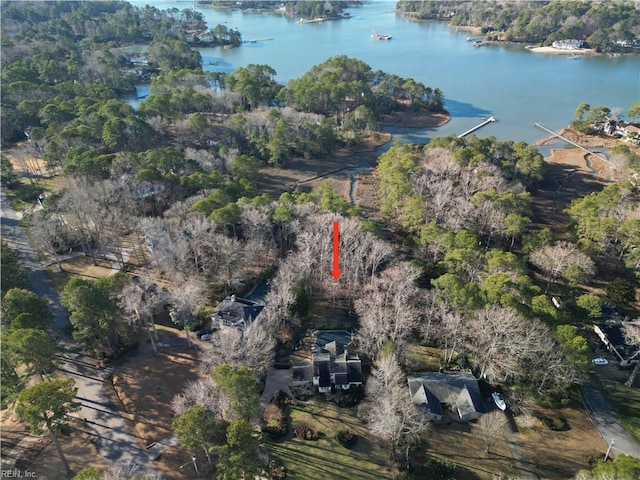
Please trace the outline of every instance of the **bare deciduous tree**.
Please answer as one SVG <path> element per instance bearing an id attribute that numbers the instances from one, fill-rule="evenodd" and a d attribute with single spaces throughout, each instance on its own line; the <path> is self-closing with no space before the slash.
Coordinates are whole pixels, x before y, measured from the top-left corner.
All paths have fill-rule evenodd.
<path id="1" fill-rule="evenodd" d="M 360 322 L 360 327 L 358 335 L 363 350 L 375 358 L 387 342 L 393 343 L 397 349 L 403 345 L 411 335 L 414 328 L 418 325 L 420 296 L 415 282 L 420 273 L 418 269 L 407 262 L 404 262 L 384 270 L 378 277 L 374 277 L 365 287 L 362 295 L 355 303 Z"/>
<path id="2" fill-rule="evenodd" d="M 225 412 L 228 413 L 229 406 L 224 396 L 217 386 L 212 381 L 210 377 L 208 378 L 201 378 L 187 383 L 183 391 L 172 399 L 171 405 L 177 417 L 181 415 L 195 405 L 200 405 L 214 414 L 224 416 Z"/>
<path id="3" fill-rule="evenodd" d="M 623 324 L 623 332 L 626 342 L 637 349 L 631 358 L 634 358 L 640 355 L 640 322 L 629 323 L 631 322 Z M 638 361 L 635 366 L 629 378 L 625 383 L 625 386 L 632 387 L 636 377 L 640 371 L 640 361 Z"/>
<path id="4" fill-rule="evenodd" d="M 485 451 L 488 453 L 492 445 L 503 437 L 507 431 L 509 422 L 506 416 L 503 412 L 494 410 L 481 416 L 479 420 L 479 424 L 482 428 L 483 432 L 482 438 L 485 446 Z"/>
<path id="5" fill-rule="evenodd" d="M 479 370 L 480 377 L 492 381 L 503 381 L 515 378 L 520 374 L 520 365 L 518 360 L 521 352 L 526 346 L 519 345 L 523 335 L 523 329 L 527 328 L 526 321 L 520 318 L 516 310 L 492 306 L 475 312 L 469 320 L 466 330 L 466 345 L 472 356 L 473 362 Z"/>
<path id="6" fill-rule="evenodd" d="M 276 342 L 274 337 L 266 330 L 262 322 L 253 322 L 246 329 L 226 328 L 220 330 L 213 335 L 211 341 L 211 348 L 206 350 L 203 355 L 204 359 L 202 367 L 206 373 L 210 373 L 215 366 L 224 364 L 236 367 L 244 366 L 255 372 L 259 376 L 265 374 L 270 364 L 273 360 Z"/>
<path id="7" fill-rule="evenodd" d="M 157 353 L 156 341 L 159 339 L 155 328 L 154 315 L 157 310 L 169 302 L 169 294 L 154 283 L 142 277 L 135 277 L 132 281 L 123 288 L 118 298 L 118 303 L 121 309 L 125 312 L 129 324 L 133 326 L 136 331 L 139 325 L 147 330 L 154 352 Z"/>
<path id="8" fill-rule="evenodd" d="M 575 244 L 564 241 L 560 241 L 553 245 L 549 245 L 532 253 L 529 260 L 535 265 L 543 270 L 550 278 L 549 283 L 547 285 L 547 290 L 551 281 L 555 281 L 560 276 L 566 276 L 571 273 L 570 281 L 572 277 L 577 281 L 582 281 L 591 277 L 595 271 L 595 264 L 588 255 L 580 251 Z"/>
<path id="9" fill-rule="evenodd" d="M 469 318 L 464 330 L 465 346 L 473 363 L 479 371 L 481 377 L 493 382 L 499 382 L 526 378 L 528 383 L 535 387 L 540 395 L 549 390 L 563 391 L 577 380 L 575 368 L 567 362 L 560 347 L 554 340 L 547 326 L 537 319 L 529 320 L 520 317 L 515 309 L 491 306 L 474 312 Z"/>
<path id="10" fill-rule="evenodd" d="M 391 458 L 395 461 L 397 457 L 397 450 L 402 444 L 409 445 L 415 442 L 426 432 L 428 425 L 421 417 L 414 405 L 403 373 L 395 355 L 391 354 L 380 358 L 376 367 L 372 370 L 372 374 L 367 384 L 366 391 L 367 399 L 371 402 L 371 406 L 366 415 L 367 425 L 372 434 L 382 438 L 389 442 L 391 449 Z"/>
<path id="11" fill-rule="evenodd" d="M 60 257 L 64 254 L 69 253 L 76 241 L 74 240 L 75 234 L 58 214 L 46 215 L 44 211 L 40 211 L 31 216 L 29 220 L 29 236 L 32 244 L 45 256 L 54 260 L 61 272 L 63 269 Z"/>
<path id="12" fill-rule="evenodd" d="M 198 307 L 201 306 L 206 298 L 206 289 L 202 280 L 196 277 L 192 277 L 187 280 L 179 284 L 172 284 L 170 294 L 170 301 L 172 305 L 170 311 L 170 316 L 173 322 L 180 325 L 184 328 L 186 337 L 189 347 L 191 346 L 188 327 L 193 320 Z"/>

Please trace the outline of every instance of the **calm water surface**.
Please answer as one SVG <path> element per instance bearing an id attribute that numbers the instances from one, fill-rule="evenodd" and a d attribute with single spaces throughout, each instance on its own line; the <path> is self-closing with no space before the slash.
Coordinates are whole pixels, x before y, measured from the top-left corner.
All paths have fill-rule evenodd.
<path id="1" fill-rule="evenodd" d="M 626 114 L 630 106 L 640 100 L 640 56 L 612 58 L 605 56 L 583 57 L 576 59 L 532 53 L 522 46 L 511 45 L 474 47 L 467 40 L 468 32 L 455 30 L 439 22 L 412 22 L 394 13 L 395 2 L 375 1 L 350 10 L 351 19 L 311 24 L 299 24 L 297 20 L 278 14 L 247 13 L 212 9 L 200 9 L 210 27 L 222 23 L 241 32 L 245 41 L 257 40 L 235 49 L 209 48 L 200 49 L 205 70 L 230 72 L 239 67 L 251 64 L 268 64 L 277 71 L 277 81 L 285 84 L 330 57 L 342 54 L 363 60 L 373 69 L 408 77 L 444 92 L 447 108 L 453 118 L 447 125 L 434 129 L 391 129 L 395 137 L 403 141 L 424 142 L 435 136 L 461 133 L 480 122 L 482 116 L 493 116 L 498 120 L 475 132 L 479 136 L 494 136 L 501 140 L 521 140 L 531 143 L 547 136 L 533 126 L 536 121 L 557 130 L 566 126 L 572 119 L 573 112 L 580 103 L 585 102 L 593 106 L 604 105 Z M 163 0 L 152 3 L 159 9 L 193 7 L 189 2 Z M 391 41 L 377 41 L 369 38 L 373 30 L 394 36 Z M 149 0 L 129 2 L 137 6 L 144 6 Z"/>

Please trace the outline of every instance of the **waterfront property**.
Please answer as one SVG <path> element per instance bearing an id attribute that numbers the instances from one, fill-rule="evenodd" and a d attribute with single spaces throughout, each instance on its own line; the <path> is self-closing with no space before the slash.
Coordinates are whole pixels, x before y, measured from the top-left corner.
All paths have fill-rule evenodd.
<path id="1" fill-rule="evenodd" d="M 577 50 L 585 47 L 585 43 L 583 40 L 569 39 L 565 39 L 556 41 L 552 42 L 552 47 L 563 50 Z"/>

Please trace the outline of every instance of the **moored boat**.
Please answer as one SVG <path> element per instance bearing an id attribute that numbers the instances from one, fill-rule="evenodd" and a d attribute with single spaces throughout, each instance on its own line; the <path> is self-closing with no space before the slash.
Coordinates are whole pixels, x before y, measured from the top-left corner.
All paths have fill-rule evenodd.
<path id="1" fill-rule="evenodd" d="M 389 40 L 393 37 L 391 35 L 381 34 L 375 33 L 375 32 L 371 34 L 371 38 L 378 40 Z"/>
<path id="2" fill-rule="evenodd" d="M 506 404 L 502 396 L 499 392 L 493 392 L 492 394 L 492 398 L 494 402 L 499 409 L 503 411 L 506 410 Z"/>

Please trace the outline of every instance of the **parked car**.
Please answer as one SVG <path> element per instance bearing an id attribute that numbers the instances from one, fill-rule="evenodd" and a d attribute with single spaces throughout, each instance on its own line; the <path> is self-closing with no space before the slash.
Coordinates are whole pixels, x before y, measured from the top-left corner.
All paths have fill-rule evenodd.
<path id="1" fill-rule="evenodd" d="M 204 341 L 210 341 L 212 338 L 212 333 L 206 333 L 199 338 Z"/>
<path id="2" fill-rule="evenodd" d="M 213 330 L 209 329 L 202 329 L 204 330 L 200 330 L 196 331 L 196 336 L 199 338 L 201 338 L 205 335 L 214 333 L 213 332 Z"/>
<path id="3" fill-rule="evenodd" d="M 604 365 L 608 364 L 608 360 L 604 358 L 599 358 L 601 357 L 592 359 L 592 363 L 596 364 L 597 365 Z"/>

